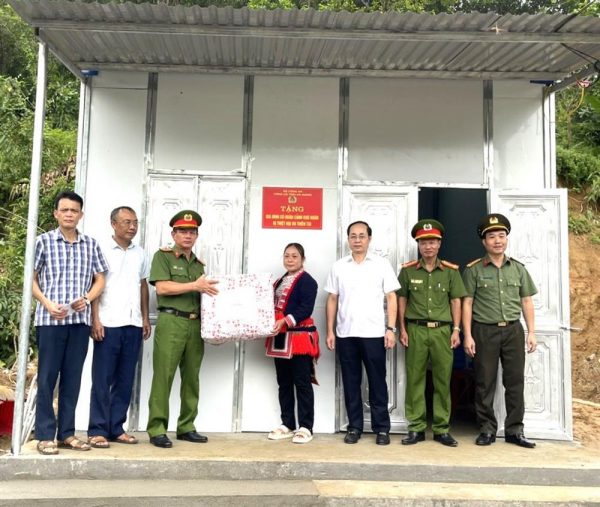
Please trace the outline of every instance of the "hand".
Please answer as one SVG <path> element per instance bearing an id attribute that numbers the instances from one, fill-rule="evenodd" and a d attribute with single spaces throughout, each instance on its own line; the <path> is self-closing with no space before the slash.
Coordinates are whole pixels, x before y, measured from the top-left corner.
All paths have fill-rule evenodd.
<path id="1" fill-rule="evenodd" d="M 91 333 L 91 337 L 96 341 L 103 341 L 104 335 L 105 337 L 104 327 L 100 321 L 99 319 L 94 319 L 92 322 Z"/>
<path id="2" fill-rule="evenodd" d="M 87 307 L 88 303 L 82 296 L 71 303 L 71 308 L 76 312 L 80 312 L 84 311 Z"/>
<path id="3" fill-rule="evenodd" d="M 476 345 L 474 339 L 470 336 L 465 336 L 463 344 L 463 347 L 465 352 L 469 357 L 473 358 L 476 353 Z"/>
<path id="4" fill-rule="evenodd" d="M 147 340 L 151 335 L 151 326 L 149 320 L 144 320 L 143 323 L 143 330 L 142 332 L 143 340 Z"/>
<path id="5" fill-rule="evenodd" d="M 62 308 L 64 306 L 51 301 L 49 301 L 46 308 L 53 318 L 57 320 L 63 320 L 67 315 L 67 310 Z"/>
<path id="6" fill-rule="evenodd" d="M 273 331 L 273 335 L 277 335 L 281 333 L 282 328 L 286 325 L 286 322 L 284 318 L 277 320 L 274 326 Z"/>
<path id="7" fill-rule="evenodd" d="M 409 337 L 407 332 L 406 329 L 401 329 L 400 334 L 400 342 L 404 347 L 408 347 L 409 345 Z"/>
<path id="8" fill-rule="evenodd" d="M 458 331 L 453 331 L 451 335 L 450 343 L 451 349 L 456 349 L 460 344 L 460 332 Z"/>
<path id="9" fill-rule="evenodd" d="M 213 286 L 219 283 L 217 280 L 207 280 L 205 275 L 203 275 L 194 282 L 193 281 L 194 289 L 200 292 L 206 293 L 208 295 L 213 296 L 219 293 L 218 289 Z"/>
<path id="10" fill-rule="evenodd" d="M 395 345 L 396 339 L 395 334 L 394 332 L 390 330 L 386 330 L 386 332 L 384 338 L 384 345 L 386 349 L 392 349 Z"/>
<path id="11" fill-rule="evenodd" d="M 532 353 L 536 350 L 537 346 L 537 341 L 535 337 L 535 333 L 529 333 L 526 341 L 527 345 L 527 351 L 528 353 Z"/>
<path id="12" fill-rule="evenodd" d="M 331 333 L 328 333 L 327 335 L 326 344 L 327 348 L 331 351 L 334 351 L 335 349 L 335 341 L 336 339 L 335 334 Z"/>

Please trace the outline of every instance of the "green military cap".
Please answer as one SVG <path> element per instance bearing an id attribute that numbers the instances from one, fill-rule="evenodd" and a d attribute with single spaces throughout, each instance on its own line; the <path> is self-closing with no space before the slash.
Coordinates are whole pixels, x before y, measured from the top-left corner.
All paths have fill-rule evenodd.
<path id="1" fill-rule="evenodd" d="M 481 239 L 485 238 L 485 234 L 490 231 L 497 230 L 504 230 L 508 234 L 510 233 L 511 229 L 510 221 L 504 215 L 496 213 L 486 215 L 478 224 L 477 229 L 477 233 Z"/>
<path id="2" fill-rule="evenodd" d="M 445 231 L 444 227 L 439 221 L 431 219 L 424 219 L 416 223 L 411 232 L 412 237 L 417 240 L 421 239 L 425 239 L 434 238 L 441 239 Z"/>
<path id="3" fill-rule="evenodd" d="M 192 210 L 183 210 L 174 215 L 169 224 L 172 228 L 197 228 L 202 224 L 202 219 L 200 215 L 196 212 Z"/>

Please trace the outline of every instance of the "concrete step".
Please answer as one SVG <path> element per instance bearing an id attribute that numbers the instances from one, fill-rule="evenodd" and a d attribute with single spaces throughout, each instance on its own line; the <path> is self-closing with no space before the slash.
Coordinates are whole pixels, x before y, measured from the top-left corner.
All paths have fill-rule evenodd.
<path id="1" fill-rule="evenodd" d="M 26 506 L 33 505 L 77 507 L 131 506 L 168 507 L 206 506 L 217 507 L 234 506 L 238 507 L 321 506 L 375 507 L 380 506 L 425 507 L 600 507 L 600 489 L 585 487 L 486 485 L 474 483 L 430 483 L 342 480 L 305 480 L 221 481 L 203 480 L 119 480 L 103 481 L 81 480 L 56 481 L 36 480 L 0 482 L 0 506 Z"/>

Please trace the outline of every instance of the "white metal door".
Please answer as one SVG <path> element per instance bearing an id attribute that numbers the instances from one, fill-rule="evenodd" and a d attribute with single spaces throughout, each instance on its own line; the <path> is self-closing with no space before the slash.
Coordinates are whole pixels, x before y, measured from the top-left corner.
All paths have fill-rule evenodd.
<path id="1" fill-rule="evenodd" d="M 512 228 L 509 238 L 507 254 L 524 263 L 532 277 L 539 291 L 534 298 L 536 337 L 538 342 L 537 351 L 526 356 L 525 377 L 525 432 L 529 437 L 571 440 L 572 435 L 570 327 L 567 195 L 566 189 L 545 189 L 538 191 L 496 191 L 492 193 L 491 211 L 503 214 L 509 218 Z M 505 417 L 504 392 L 500 375 L 495 400 L 496 413 L 499 425 L 499 431 L 503 434 Z"/>
<path id="2" fill-rule="evenodd" d="M 197 209 L 203 219 L 195 249 L 196 255 L 206 263 L 206 273 L 211 274 L 234 274 L 242 272 L 242 245 L 245 197 L 245 179 L 186 175 L 159 174 L 149 176 L 145 245 L 150 259 L 160 246 L 172 246 L 170 219 L 180 209 Z M 198 431 L 232 431 L 232 416 L 234 407 L 237 402 L 237 393 L 234 387 L 235 355 L 235 345 L 230 344 L 217 347 L 206 345 L 200 376 L 200 394 L 199 413 L 196 423 Z M 153 340 L 148 340 L 144 345 L 141 368 L 139 430 L 145 430 L 148 417 L 148 402 L 152 378 Z M 180 380 L 178 372 L 171 393 L 169 431 L 174 430 L 180 404 L 179 392 Z M 152 287 L 150 307 L 152 322 L 156 320 L 156 303 L 155 292 Z"/>
<path id="3" fill-rule="evenodd" d="M 398 273 L 403 263 L 416 258 L 417 251 L 415 242 L 410 240 L 410 231 L 418 216 L 418 191 L 417 187 L 399 186 L 345 186 L 343 193 L 343 245 L 342 256 L 349 255 L 350 251 L 346 239 L 346 227 L 355 220 L 364 220 L 371 226 L 373 233 L 370 251 L 389 260 L 396 273 Z M 392 432 L 405 431 L 407 427 L 404 406 L 406 379 L 404 348 L 398 345 L 387 353 L 387 379 L 389 398 L 389 408 Z M 370 432 L 370 410 L 368 402 L 368 385 L 364 373 L 362 390 L 365 424 L 365 429 Z M 340 430 L 346 429 L 348 423 L 343 398 L 341 378 L 339 384 L 338 409 L 340 416 Z"/>

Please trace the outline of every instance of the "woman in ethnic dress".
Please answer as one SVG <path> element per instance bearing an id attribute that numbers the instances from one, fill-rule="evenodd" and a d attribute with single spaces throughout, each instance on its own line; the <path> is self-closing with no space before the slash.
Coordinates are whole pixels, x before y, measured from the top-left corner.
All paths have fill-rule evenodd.
<path id="1" fill-rule="evenodd" d="M 307 443 L 311 441 L 314 418 L 314 396 L 312 384 L 317 384 L 314 373 L 314 366 L 320 354 L 317 329 L 311 316 L 314 308 L 318 287 L 317 283 L 303 268 L 305 257 L 304 247 L 297 243 L 291 243 L 284 249 L 284 266 L 287 271 L 285 275 L 275 282 L 275 303 L 276 323 L 273 332 L 274 336 L 267 339 L 267 355 L 274 358 L 279 389 L 282 424 L 268 434 L 270 440 L 279 440 L 291 438 L 293 443 Z M 295 411 L 296 399 L 298 406 L 298 425 L 296 424 Z"/>

